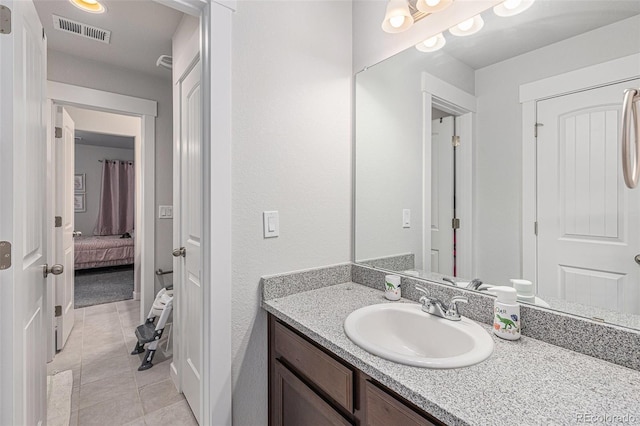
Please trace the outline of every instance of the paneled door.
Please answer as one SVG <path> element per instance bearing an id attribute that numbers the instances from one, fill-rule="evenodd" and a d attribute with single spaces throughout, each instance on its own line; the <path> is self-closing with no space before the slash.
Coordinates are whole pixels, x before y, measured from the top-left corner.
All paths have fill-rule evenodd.
<path id="1" fill-rule="evenodd" d="M 180 239 L 181 254 L 179 258 L 181 275 L 180 277 L 179 302 L 182 335 L 180 353 L 180 372 L 183 392 L 196 418 L 200 424 L 202 357 L 203 348 L 202 341 L 202 313 L 203 299 L 201 279 L 202 198 L 201 185 L 201 147 L 202 143 L 201 76 L 200 62 L 198 61 L 180 83 L 180 218 L 181 222 Z"/>
<path id="2" fill-rule="evenodd" d="M 640 86 L 640 80 L 616 84 L 537 102 L 538 132 L 537 149 L 538 292 L 541 297 L 556 297 L 573 302 L 628 313 L 640 313 L 640 267 L 633 258 L 640 253 L 640 190 L 630 190 L 625 187 L 621 173 L 620 148 L 619 144 L 622 96 L 624 88 Z"/>
<path id="3" fill-rule="evenodd" d="M 64 273 L 55 277 L 55 303 L 57 311 L 55 315 L 56 331 L 56 350 L 62 350 L 70 334 L 74 324 L 74 245 L 73 241 L 74 223 L 74 169 L 75 133 L 74 122 L 63 107 L 57 105 L 55 113 L 56 132 L 54 145 L 55 177 L 55 214 L 57 223 L 55 225 L 55 252 L 54 257 L 55 263 L 63 265 Z"/>
<path id="4" fill-rule="evenodd" d="M 453 178 L 454 178 L 452 137 L 454 133 L 454 120 L 453 116 L 432 120 L 432 160 L 431 171 L 432 175 L 431 184 L 432 188 L 431 205 L 431 271 L 453 276 L 453 232 L 450 221 L 453 217 L 453 201 L 454 191 Z"/>
<path id="5" fill-rule="evenodd" d="M 31 0 L 0 0 L 0 11 L 3 31 L 0 35 L 0 352 L 0 425 L 41 425 L 46 423 L 46 368 L 45 285 L 53 285 L 52 278 L 44 278 L 43 269 L 47 262 L 47 230 L 54 217 L 46 214 L 45 174 L 47 169 L 45 101 L 46 97 L 46 42 L 43 29 Z M 11 27 L 10 33 L 5 22 L 10 19 Z"/>

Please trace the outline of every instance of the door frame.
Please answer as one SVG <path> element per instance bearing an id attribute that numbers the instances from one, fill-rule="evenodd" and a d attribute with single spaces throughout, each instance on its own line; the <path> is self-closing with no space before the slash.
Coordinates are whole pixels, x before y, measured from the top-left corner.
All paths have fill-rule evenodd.
<path id="1" fill-rule="evenodd" d="M 456 116 L 456 134 L 460 137 L 461 143 L 457 150 L 457 199 L 459 204 L 470 208 L 459 208 L 458 215 L 461 225 L 456 234 L 457 238 L 456 245 L 456 260 L 458 276 L 470 278 L 475 275 L 475 256 L 474 231 L 475 227 L 474 180 L 474 124 L 477 107 L 476 97 L 449 83 L 426 72 L 422 72 L 421 83 L 423 98 L 423 115 L 424 119 L 423 130 L 424 139 L 423 162 L 423 170 L 431 170 L 431 112 L 432 106 Z M 430 270 L 431 244 L 431 209 L 427 202 L 431 200 L 430 172 L 423 175 L 423 249 L 423 264 L 425 270 Z"/>
<path id="2" fill-rule="evenodd" d="M 231 109 L 232 19 L 237 7 L 237 0 L 153 0 L 200 19 L 200 42 L 203 114 L 202 145 L 202 256 L 203 320 L 202 335 L 203 349 L 202 360 L 201 418 L 204 425 L 232 425 L 232 392 L 231 305 L 232 301 L 231 236 L 232 223 L 231 178 L 231 122 L 232 114 Z M 174 353 L 178 353 L 183 337 L 179 335 L 174 338 Z M 174 294 L 179 298 L 179 292 Z"/>
<path id="3" fill-rule="evenodd" d="M 640 53 L 623 57 L 520 85 L 519 90 L 519 99 L 522 109 L 522 202 L 521 235 L 522 242 L 521 259 L 522 278 L 532 281 L 537 289 L 537 254 L 538 244 L 535 226 L 537 219 L 537 156 L 535 128 L 537 122 L 536 111 L 536 105 L 538 101 L 566 95 L 573 93 L 640 78 Z"/>
<path id="4" fill-rule="evenodd" d="M 48 133 L 52 144 L 52 131 L 55 121 L 55 106 L 70 106 L 98 111 L 138 117 L 141 119 L 141 138 L 135 141 L 135 156 L 141 160 L 135 162 L 136 174 L 137 178 L 135 183 L 136 195 L 135 224 L 136 233 L 135 250 L 135 260 L 136 268 L 135 279 L 139 284 L 139 294 L 134 294 L 134 298 L 141 300 L 141 324 L 154 301 L 154 292 L 155 200 L 155 120 L 157 116 L 157 102 L 58 82 L 47 81 L 47 109 L 52 112 L 49 116 Z M 55 322 L 53 316 L 55 299 L 52 287 L 48 287 L 47 307 L 51 311 L 46 318 L 50 319 L 47 343 L 49 360 L 55 355 L 54 332 Z M 49 180 L 48 193 L 55 194 L 54 180 Z M 53 171 L 57 165 L 53 154 L 50 166 Z M 55 243 L 54 229 L 51 229 L 51 241 Z M 53 211 L 53 200 L 47 210 Z"/>

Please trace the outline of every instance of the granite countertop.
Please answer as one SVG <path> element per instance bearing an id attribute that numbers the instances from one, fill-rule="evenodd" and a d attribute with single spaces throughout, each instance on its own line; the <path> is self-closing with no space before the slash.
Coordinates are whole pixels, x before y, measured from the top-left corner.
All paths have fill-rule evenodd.
<path id="1" fill-rule="evenodd" d="M 344 333 L 343 322 L 351 312 L 365 306 L 381 303 L 416 303 L 404 299 L 400 302 L 390 302 L 384 299 L 383 292 L 359 284 L 348 282 L 262 302 L 264 309 L 321 345 L 445 423 L 453 425 L 538 425 L 586 423 L 615 423 L 640 424 L 640 372 L 525 337 L 517 341 L 506 341 L 493 336 L 495 345 L 493 354 L 486 361 L 470 367 L 444 370 L 427 369 L 402 365 L 372 355 L 354 344 Z M 480 324 L 490 333 L 489 325 Z"/>

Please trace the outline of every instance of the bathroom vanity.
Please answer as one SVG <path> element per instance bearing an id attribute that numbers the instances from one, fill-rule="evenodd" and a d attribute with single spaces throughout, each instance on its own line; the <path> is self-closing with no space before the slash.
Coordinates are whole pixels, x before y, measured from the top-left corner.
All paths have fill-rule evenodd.
<path id="1" fill-rule="evenodd" d="M 382 290 L 349 281 L 326 281 L 327 273 L 319 272 L 319 279 L 283 277 L 263 280 L 264 292 L 263 308 L 269 312 L 269 408 L 271 425 L 331 424 L 382 425 L 420 425 L 439 424 L 456 425 L 571 424 L 586 416 L 618 416 L 640 420 L 640 372 L 524 336 L 518 341 L 504 341 L 494 336 L 494 353 L 486 360 L 470 367 L 440 370 L 407 366 L 377 357 L 355 345 L 344 333 L 343 322 L 350 313 L 365 306 L 382 303 L 416 303 L 405 299 L 398 302 L 385 302 Z M 480 323 L 489 333 L 490 325 Z M 275 283 L 279 290 L 268 289 Z M 292 292 L 281 291 L 285 287 Z"/>
<path id="2" fill-rule="evenodd" d="M 391 425 L 422 426 L 443 424 L 356 368 L 312 341 L 273 315 L 269 316 L 270 425 L 343 425 L 362 424 L 386 426 Z"/>

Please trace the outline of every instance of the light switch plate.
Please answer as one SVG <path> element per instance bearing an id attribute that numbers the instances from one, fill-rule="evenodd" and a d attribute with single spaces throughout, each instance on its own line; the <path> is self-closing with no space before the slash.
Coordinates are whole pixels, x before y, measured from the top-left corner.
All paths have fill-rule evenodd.
<path id="1" fill-rule="evenodd" d="M 263 211 L 263 224 L 264 238 L 271 238 L 279 236 L 279 216 L 278 211 Z"/>
<path id="2" fill-rule="evenodd" d="M 159 208 L 158 214 L 158 218 L 163 219 L 169 219 L 173 218 L 173 214 L 172 210 L 173 210 L 172 206 L 162 205 L 160 205 Z"/>
<path id="3" fill-rule="evenodd" d="M 410 220 L 411 214 L 411 210 L 409 209 L 403 209 L 403 213 L 402 218 L 403 228 L 410 228 L 411 224 L 410 226 L 411 218 Z"/>

